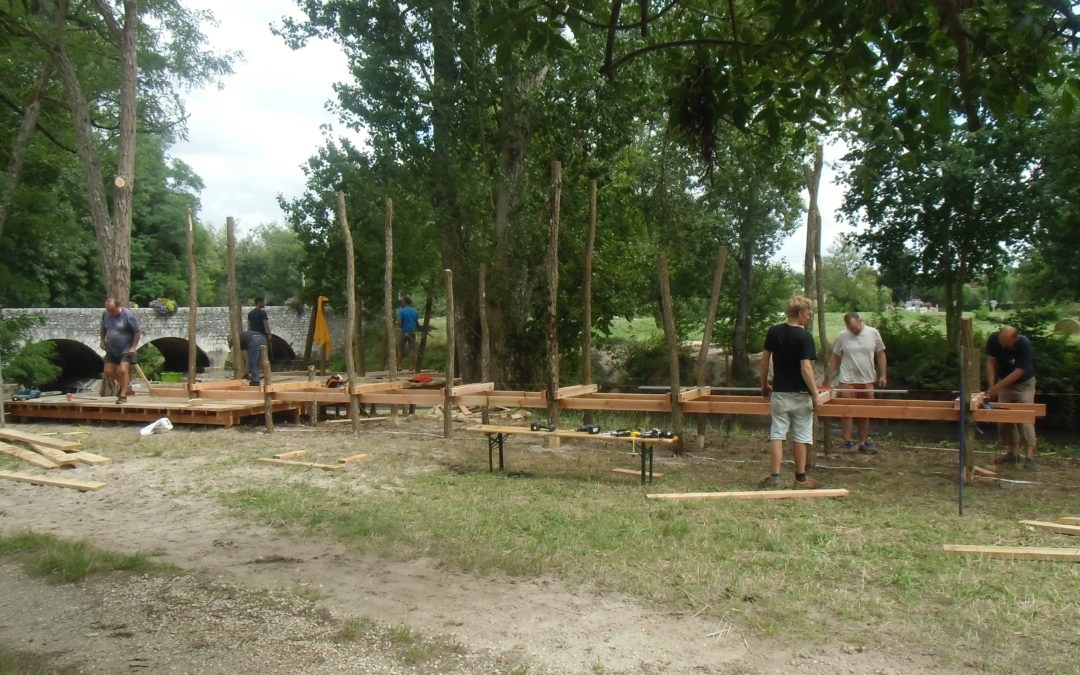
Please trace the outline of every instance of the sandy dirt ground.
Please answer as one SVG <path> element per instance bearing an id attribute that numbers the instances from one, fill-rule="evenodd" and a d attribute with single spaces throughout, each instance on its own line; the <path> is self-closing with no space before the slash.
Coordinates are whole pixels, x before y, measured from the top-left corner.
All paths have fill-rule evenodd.
<path id="1" fill-rule="evenodd" d="M 183 570 L 179 575 L 104 573 L 74 584 L 56 584 L 29 575 L 13 562 L 0 559 L 4 601 L 0 605 L 0 644 L 9 650 L 41 656 L 49 667 L 89 673 L 148 672 L 187 673 L 501 672 L 556 673 L 875 673 L 948 672 L 933 656 L 903 650 L 837 646 L 797 647 L 756 636 L 738 626 L 690 614 L 660 612 L 630 598 L 596 589 L 568 588 L 557 580 L 475 576 L 441 566 L 433 559 L 388 561 L 317 536 L 293 536 L 234 517 L 219 501 L 219 492 L 237 489 L 254 480 L 290 480 L 292 476 L 333 485 L 338 474 L 254 464 L 251 458 L 297 449 L 406 455 L 405 471 L 428 471 L 461 451 L 484 453 L 483 439 L 447 441 L 438 437 L 442 422 L 413 417 L 396 430 L 383 423 L 366 427 L 358 442 L 351 439 L 345 426 L 310 428 L 286 425 L 270 436 L 258 428 L 210 429 L 181 427 L 160 436 L 138 437 L 136 425 L 88 426 L 89 434 L 58 437 L 83 440 L 85 450 L 116 458 L 114 463 L 47 474 L 108 483 L 100 492 L 86 492 L 0 481 L 0 533 L 30 530 L 85 540 L 115 552 L 149 551 Z M 415 663 L 393 645 L 394 627 L 402 626 L 438 644 L 436 656 Z M 351 465 L 346 477 L 359 489 L 396 489 L 393 478 L 369 462 Z M 33 433 L 73 431 L 72 424 L 15 425 Z M 342 629 L 357 619 L 368 627 L 363 638 L 341 640 Z"/>

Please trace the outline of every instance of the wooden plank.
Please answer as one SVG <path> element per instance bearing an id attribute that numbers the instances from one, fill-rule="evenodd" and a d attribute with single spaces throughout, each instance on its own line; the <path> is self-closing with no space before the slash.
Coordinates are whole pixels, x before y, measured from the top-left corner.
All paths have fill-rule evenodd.
<path id="1" fill-rule="evenodd" d="M 492 391 L 496 388 L 494 382 L 486 382 L 484 383 L 474 383 L 466 385 L 462 385 L 454 386 L 451 393 L 454 397 L 488 391 Z"/>
<path id="2" fill-rule="evenodd" d="M 814 489 L 810 490 L 794 489 L 782 490 L 736 491 L 730 492 L 649 494 L 645 496 L 650 499 L 673 500 L 677 501 L 711 499 L 789 499 L 812 498 L 828 498 L 847 497 L 850 492 L 846 489 Z"/>
<path id="3" fill-rule="evenodd" d="M 1060 534 L 1073 535 L 1080 535 L 1080 525 L 1075 525 L 1029 520 L 1021 520 L 1019 523 L 1036 529 Z"/>
<path id="4" fill-rule="evenodd" d="M 271 384 L 266 389 L 272 392 L 278 392 L 304 390 L 310 390 L 321 386 L 317 383 L 305 381 L 285 381 Z"/>
<path id="5" fill-rule="evenodd" d="M 611 472 L 621 476 L 629 476 L 637 478 L 641 478 L 641 471 L 638 469 L 616 468 Z M 650 476 L 654 479 L 662 478 L 665 474 L 658 472 L 653 472 Z"/>
<path id="6" fill-rule="evenodd" d="M 605 395 L 588 395 L 584 396 L 565 399 L 559 399 L 562 409 L 619 410 L 628 411 L 657 412 L 671 412 L 670 397 L 666 396 L 661 399 L 650 399 L 629 400 L 621 398 L 609 398 Z"/>
<path id="7" fill-rule="evenodd" d="M 1080 548 L 1026 547 L 963 545 L 955 545 L 945 544 L 944 551 L 951 554 L 970 554 L 984 557 L 1019 560 L 1034 560 L 1067 561 L 1080 562 Z"/>
<path id="8" fill-rule="evenodd" d="M 273 455 L 273 458 L 278 459 L 286 459 L 298 457 L 303 456 L 308 451 L 304 450 L 296 450 Z"/>
<path id="9" fill-rule="evenodd" d="M 257 462 L 276 465 L 295 466 L 299 466 L 311 468 L 316 468 L 328 471 L 343 471 L 345 467 L 340 465 L 332 465 L 310 462 L 296 461 L 283 459 L 261 458 L 256 458 Z"/>
<path id="10" fill-rule="evenodd" d="M 481 425 L 471 425 L 464 428 L 468 431 L 486 433 L 503 433 L 533 435 L 552 435 L 553 432 L 543 431 L 533 431 L 527 427 L 513 426 L 487 425 L 479 424 Z"/>
<path id="11" fill-rule="evenodd" d="M 0 478 L 16 481 L 25 482 L 41 485 L 70 488 L 82 491 L 94 491 L 102 489 L 106 484 L 100 482 L 82 481 L 50 478 L 17 472 L 0 471 Z"/>
<path id="12" fill-rule="evenodd" d="M 1058 519 L 1058 522 L 1062 524 L 1075 525 L 1080 525 L 1080 517 L 1063 517 Z"/>
<path id="13" fill-rule="evenodd" d="M 68 457 L 73 457 L 81 462 L 92 465 L 99 465 L 112 463 L 113 459 L 84 451 L 69 452 Z"/>
<path id="14" fill-rule="evenodd" d="M 369 459 L 369 454 L 365 453 L 362 453 L 339 459 L 338 462 L 339 464 L 343 464 L 355 462 L 362 461 Z"/>
<path id="15" fill-rule="evenodd" d="M 82 444 L 78 442 L 61 440 L 10 428 L 0 428 L 0 438 L 8 440 L 13 440 L 28 443 L 35 443 L 47 447 L 67 451 L 74 450 L 78 450 Z"/>
<path id="16" fill-rule="evenodd" d="M 0 442 L 0 453 L 16 457 L 41 468 L 50 469 L 57 469 L 61 465 L 48 458 L 31 451 L 5 443 Z"/>
<path id="17" fill-rule="evenodd" d="M 571 385 L 558 388 L 556 392 L 556 399 L 562 399 L 569 398 L 591 394 L 598 392 L 599 387 L 596 383 L 591 384 Z"/>
<path id="18" fill-rule="evenodd" d="M 699 399 L 703 397 L 709 396 L 711 389 L 708 387 L 691 387 L 687 388 L 683 387 L 680 392 L 679 397 L 680 402 L 684 402 Z"/>
<path id="19" fill-rule="evenodd" d="M 376 417 L 360 417 L 358 421 L 362 423 L 367 422 L 380 421 L 390 419 L 385 416 L 378 416 Z M 325 424 L 338 424 L 351 423 L 351 418 L 343 418 L 341 419 L 327 420 Z"/>
<path id="20" fill-rule="evenodd" d="M 244 387 L 248 387 L 250 382 L 246 379 L 231 379 L 229 380 L 220 380 L 201 382 L 197 382 L 191 387 L 191 391 L 202 391 L 218 389 L 230 389 Z"/>
<path id="21" fill-rule="evenodd" d="M 359 383 L 352 387 L 352 393 L 359 394 L 392 391 L 403 389 L 403 383 L 395 381 L 386 381 L 382 382 L 375 382 Z"/>
<path id="22" fill-rule="evenodd" d="M 978 476 L 990 478 L 998 478 L 999 476 L 997 472 L 985 468 L 980 466 L 973 466 L 973 473 Z"/>
<path id="23" fill-rule="evenodd" d="M 78 463 L 78 459 L 71 457 L 70 453 L 65 453 L 64 451 L 34 443 L 29 444 L 33 450 L 60 465 L 67 466 L 72 466 Z"/>
<path id="24" fill-rule="evenodd" d="M 329 392 L 321 391 L 294 391 L 276 392 L 272 394 L 273 400 L 291 402 L 299 402 L 333 404 L 347 404 L 349 401 L 349 395 L 345 389 L 341 388 Z"/>

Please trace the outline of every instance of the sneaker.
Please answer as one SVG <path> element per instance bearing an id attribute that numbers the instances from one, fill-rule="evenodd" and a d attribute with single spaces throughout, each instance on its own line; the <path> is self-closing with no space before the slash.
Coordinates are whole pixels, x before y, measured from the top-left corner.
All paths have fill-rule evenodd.
<path id="1" fill-rule="evenodd" d="M 853 453 L 855 450 L 854 442 L 850 441 L 843 441 L 843 451 L 846 453 Z"/>
<path id="2" fill-rule="evenodd" d="M 1034 459 L 1030 458 L 1025 458 L 1024 463 L 1024 467 L 1027 469 L 1036 469 L 1037 465 Z"/>
<path id="3" fill-rule="evenodd" d="M 819 483 L 815 480 L 813 478 L 807 477 L 806 480 L 802 481 L 795 480 L 793 487 L 796 489 L 819 489 Z"/>
<path id="4" fill-rule="evenodd" d="M 1024 462 L 1019 455 L 1010 452 L 996 457 L 995 456 L 994 463 L 998 465 L 1013 464 L 1020 464 Z"/>
<path id="5" fill-rule="evenodd" d="M 774 489 L 779 487 L 779 476 L 768 475 L 757 484 L 760 489 Z"/>
<path id="6" fill-rule="evenodd" d="M 119 395 L 116 399 L 115 404 L 120 405 L 118 404 L 123 404 L 127 403 L 127 396 L 125 395 Z"/>

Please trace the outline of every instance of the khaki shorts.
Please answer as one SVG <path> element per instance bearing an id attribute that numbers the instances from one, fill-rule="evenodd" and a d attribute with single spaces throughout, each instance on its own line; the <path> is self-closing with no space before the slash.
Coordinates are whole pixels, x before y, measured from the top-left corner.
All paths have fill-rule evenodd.
<path id="1" fill-rule="evenodd" d="M 790 429 L 794 430 L 794 441 L 798 443 L 813 444 L 813 406 L 811 394 L 799 392 L 772 392 L 770 410 L 771 415 L 770 440 L 786 440 Z"/>
<path id="2" fill-rule="evenodd" d="M 1007 448 L 1015 448 L 1020 447 L 1027 448 L 1036 447 L 1036 438 L 1034 424 L 998 423 L 998 445 Z M 998 397 L 999 402 L 1034 403 L 1034 398 L 1037 378 L 1033 377 L 1028 380 L 1020 383 L 1015 383 L 1010 387 L 1001 391 Z"/>

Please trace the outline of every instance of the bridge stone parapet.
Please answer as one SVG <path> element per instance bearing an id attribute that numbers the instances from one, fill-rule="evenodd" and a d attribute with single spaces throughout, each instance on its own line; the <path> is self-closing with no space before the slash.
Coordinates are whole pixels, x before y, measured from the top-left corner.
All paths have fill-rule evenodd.
<path id="1" fill-rule="evenodd" d="M 100 348 L 100 323 L 104 308 L 4 308 L 3 317 L 26 316 L 40 316 L 44 322 L 28 331 L 31 342 L 51 340 L 59 344 L 77 343 L 101 358 L 104 353 Z M 134 308 L 142 329 L 141 344 L 154 343 L 166 358 L 165 369 L 183 371 L 187 366 L 187 338 L 189 310 L 184 306 L 171 315 L 162 315 L 152 308 Z M 229 311 L 227 307 L 199 307 L 196 316 L 196 343 L 198 350 L 198 366 L 202 369 L 223 370 L 229 354 Z M 300 312 L 285 306 L 266 306 L 274 338 L 272 348 L 275 362 L 302 358 L 311 317 L 311 307 Z M 335 351 L 340 351 L 345 339 L 346 314 L 327 309 L 326 313 Z M 244 307 L 242 326 L 246 329 L 246 314 L 253 308 Z"/>

